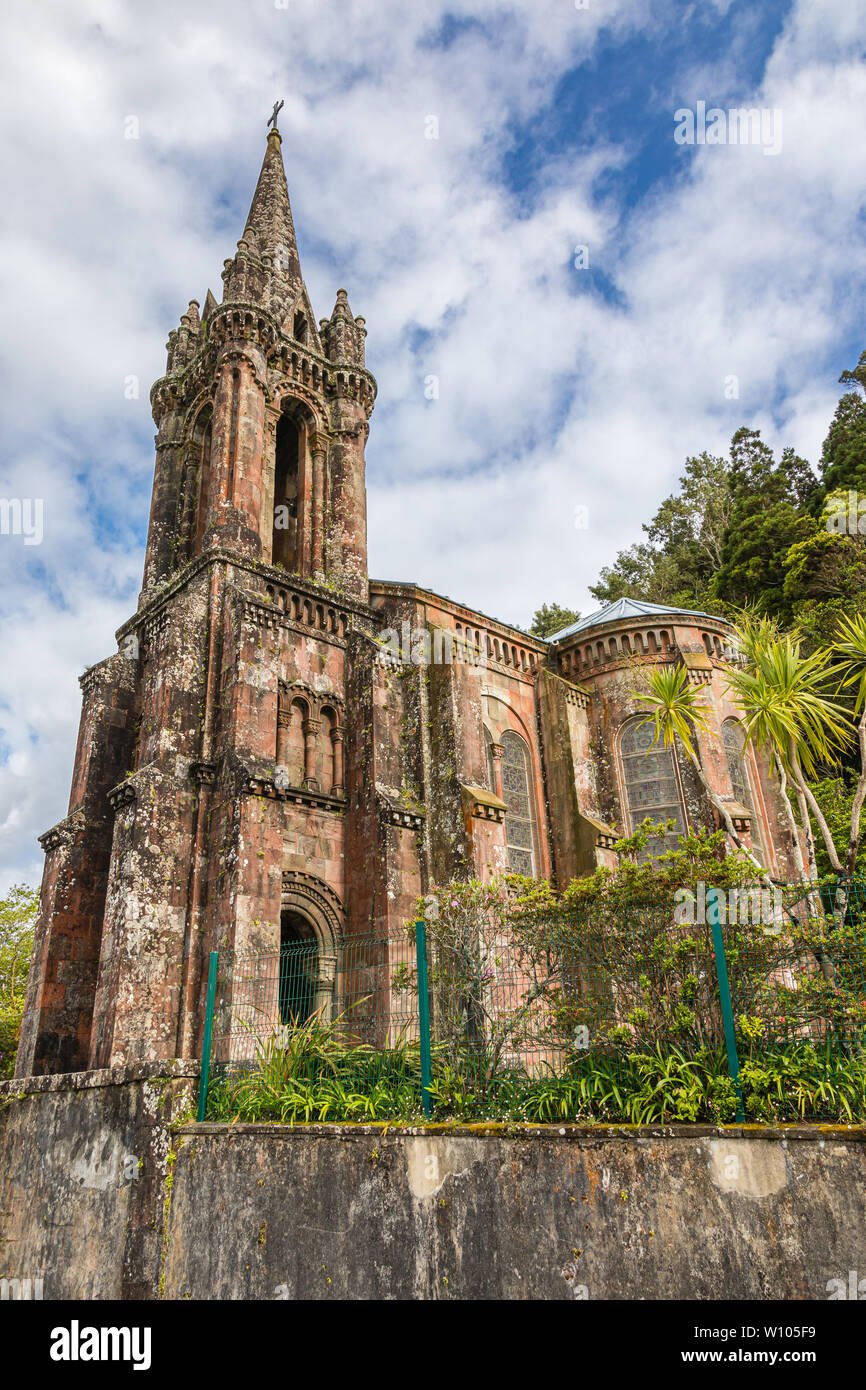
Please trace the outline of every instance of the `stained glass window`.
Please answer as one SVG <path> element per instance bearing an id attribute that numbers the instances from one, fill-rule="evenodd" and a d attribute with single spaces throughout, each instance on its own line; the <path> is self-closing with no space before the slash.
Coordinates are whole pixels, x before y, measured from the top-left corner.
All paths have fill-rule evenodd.
<path id="1" fill-rule="evenodd" d="M 534 815 L 527 748 L 522 739 L 512 731 L 502 735 L 503 754 L 501 761 L 502 795 L 508 809 L 505 820 L 506 842 L 510 871 L 535 877 L 535 850 Z"/>
<path id="2" fill-rule="evenodd" d="M 747 764 L 745 737 L 741 724 L 735 718 L 724 721 L 722 728 L 723 740 L 734 798 L 745 808 L 752 812 L 751 832 L 753 843 L 758 852 L 758 857 L 763 858 L 763 848 L 759 818 L 752 793 Z"/>
<path id="3" fill-rule="evenodd" d="M 746 808 L 751 809 L 743 761 L 744 739 L 739 723 L 735 720 L 727 720 L 723 725 L 723 738 L 730 778 L 735 799 Z"/>
<path id="4" fill-rule="evenodd" d="M 677 836 L 686 833 L 685 818 L 672 750 L 659 744 L 653 745 L 654 732 L 651 725 L 635 722 L 626 726 L 621 736 L 620 747 L 632 833 L 648 817 L 656 823 L 674 819 L 674 829 L 661 840 L 653 840 L 643 856 L 648 858 L 670 849 L 678 848 Z"/>

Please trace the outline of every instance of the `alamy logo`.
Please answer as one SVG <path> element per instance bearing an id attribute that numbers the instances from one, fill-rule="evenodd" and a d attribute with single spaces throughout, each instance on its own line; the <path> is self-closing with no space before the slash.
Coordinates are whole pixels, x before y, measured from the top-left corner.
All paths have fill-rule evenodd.
<path id="1" fill-rule="evenodd" d="M 133 1362 L 133 1370 L 148 1370 L 151 1364 L 151 1327 L 80 1327 L 78 1320 L 72 1320 L 70 1327 L 55 1327 L 51 1333 L 50 1358 L 55 1361 L 120 1361 Z"/>
<path id="2" fill-rule="evenodd" d="M 726 893 L 717 890 L 720 925 L 761 925 L 766 934 L 780 934 L 783 917 L 783 905 L 781 889 L 753 888 L 732 888 Z M 696 891 L 686 888 L 676 890 L 674 919 L 677 923 L 692 925 L 707 925 L 707 885 L 701 882 L 696 885 Z"/>
<path id="3" fill-rule="evenodd" d="M 42 1275 L 34 1278 L 0 1278 L 0 1301 L 22 1301 L 43 1300 L 44 1281 Z"/>
<path id="4" fill-rule="evenodd" d="M 487 667 L 487 657 L 484 643 L 477 644 L 462 634 L 445 629 L 435 628 L 432 633 L 426 628 L 413 629 L 408 621 L 403 621 L 400 632 L 394 628 L 384 629 L 379 638 L 381 649 L 380 660 L 383 664 L 423 666 L 458 663 L 483 668 Z"/>
<path id="5" fill-rule="evenodd" d="M 866 536 L 866 496 L 861 497 L 856 491 L 850 490 L 846 493 L 834 493 L 827 501 L 824 512 L 826 530 L 830 533 L 857 536 Z"/>
<path id="6" fill-rule="evenodd" d="M 829 1301 L 842 1301 L 847 1300 L 866 1301 L 866 1278 L 859 1278 L 856 1270 L 848 1270 L 847 1282 L 844 1278 L 831 1278 L 826 1285 Z"/>
<path id="7" fill-rule="evenodd" d="M 23 536 L 25 545 L 40 545 L 43 539 L 43 510 L 44 506 L 42 498 L 0 498 L 0 535 Z"/>
<path id="8" fill-rule="evenodd" d="M 782 113 L 781 109 L 733 108 L 727 111 L 714 107 L 707 109 L 706 101 L 697 101 L 695 110 L 680 107 L 674 114 L 675 126 L 674 139 L 680 145 L 761 145 L 765 156 L 780 154 L 782 147 Z"/>

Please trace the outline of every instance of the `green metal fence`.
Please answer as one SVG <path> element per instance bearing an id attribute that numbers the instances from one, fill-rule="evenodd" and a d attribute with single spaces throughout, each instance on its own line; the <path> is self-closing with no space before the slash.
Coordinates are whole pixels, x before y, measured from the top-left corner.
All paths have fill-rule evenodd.
<path id="1" fill-rule="evenodd" d="M 416 946 L 410 935 L 398 940 L 369 935 L 351 938 L 327 950 L 314 941 L 293 942 L 276 951 L 222 951 L 212 954 L 213 1001 L 206 1021 L 199 1117 L 244 1115 L 299 1119 L 408 1114 L 419 1108 L 421 1095 L 421 1046 L 417 995 L 391 987 L 394 973 L 416 968 Z"/>
<path id="2" fill-rule="evenodd" d="M 280 950 L 213 954 L 199 1118 L 297 1120 L 400 1119 L 419 1115 L 540 1120 L 594 1117 L 611 1120 L 825 1118 L 866 1119 L 866 892 L 858 883 L 721 895 L 710 889 L 677 906 L 633 904 L 505 918 L 493 912 L 447 922 L 417 923 L 401 937 L 353 937 L 327 951 L 315 942 L 294 942 Z"/>

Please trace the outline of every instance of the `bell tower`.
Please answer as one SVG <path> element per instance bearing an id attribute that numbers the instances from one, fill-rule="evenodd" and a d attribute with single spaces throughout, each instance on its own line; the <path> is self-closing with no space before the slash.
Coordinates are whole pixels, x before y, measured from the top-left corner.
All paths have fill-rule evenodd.
<path id="1" fill-rule="evenodd" d="M 224 262 L 222 303 L 208 291 L 203 311 L 194 299 L 169 337 L 166 375 L 154 385 L 151 397 L 157 427 L 157 458 L 145 569 L 143 598 L 190 562 L 217 548 L 317 581 L 367 602 L 365 447 L 376 384 L 365 368 L 365 320 L 353 317 L 345 289 L 339 289 L 332 315 L 317 326 L 303 279 L 281 151 L 281 137 L 276 127 L 268 133 L 265 155 L 244 230 L 234 256 Z"/>
<path id="2" fill-rule="evenodd" d="M 117 633 L 118 651 L 82 676 L 83 707 L 68 815 L 40 839 L 46 854 L 36 947 L 19 1050 L 18 1074 L 71 1071 L 199 1055 L 206 953 L 219 948 L 274 948 L 286 931 L 333 943 L 350 925 L 362 897 L 347 890 L 347 844 L 363 844 L 361 772 L 367 716 L 374 660 L 366 549 L 365 446 L 377 385 L 365 366 L 365 327 L 340 288 L 330 317 L 316 322 L 303 278 L 277 128 L 273 126 L 241 239 L 222 271 L 222 299 L 192 300 L 168 340 L 166 374 L 152 387 L 151 402 L 158 434 L 143 584 L 137 611 Z"/>

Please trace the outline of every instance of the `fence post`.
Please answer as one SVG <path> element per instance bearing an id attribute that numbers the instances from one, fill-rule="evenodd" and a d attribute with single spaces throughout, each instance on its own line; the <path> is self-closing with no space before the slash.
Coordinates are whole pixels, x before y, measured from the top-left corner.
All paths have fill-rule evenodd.
<path id="1" fill-rule="evenodd" d="M 736 1118 L 738 1122 L 745 1123 L 741 1084 L 739 1077 L 739 1062 L 736 1046 L 730 986 L 721 925 L 720 900 L 720 890 L 712 887 L 707 889 L 706 900 L 708 921 L 711 926 L 718 984 L 725 1037 L 729 1073 L 737 1094 L 737 1107 Z"/>
<path id="2" fill-rule="evenodd" d="M 197 1121 L 203 1122 L 205 1118 L 210 1070 L 212 1033 L 217 975 L 218 951 L 212 951 L 209 956 L 209 966 L 206 1009 L 198 1099 Z"/>
<path id="3" fill-rule="evenodd" d="M 432 1079 L 429 998 L 426 926 L 424 920 L 417 920 L 415 924 L 416 930 L 416 951 L 419 1010 L 419 1023 L 422 1099 L 424 1113 L 429 1119 L 432 1115 L 432 1102 L 429 1090 Z"/>

